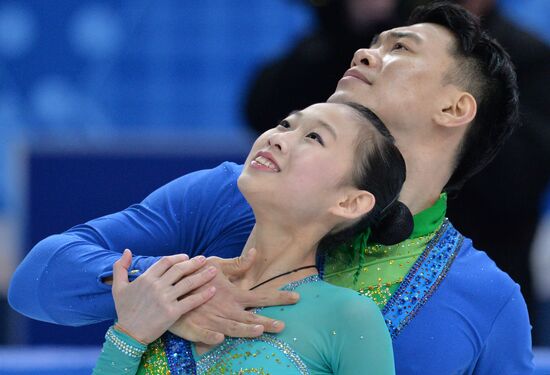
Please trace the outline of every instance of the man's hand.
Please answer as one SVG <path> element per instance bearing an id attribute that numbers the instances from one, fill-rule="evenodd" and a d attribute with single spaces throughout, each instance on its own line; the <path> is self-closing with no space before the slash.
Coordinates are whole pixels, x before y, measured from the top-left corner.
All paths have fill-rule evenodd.
<path id="1" fill-rule="evenodd" d="M 130 283 L 128 279 L 128 268 L 131 263 L 132 253 L 127 249 L 113 267 L 113 284 L 112 291 L 118 318 L 118 324 L 134 338 L 146 344 L 150 343 L 159 337 L 182 315 L 202 304 L 211 298 L 215 293 L 215 286 L 209 286 L 190 295 L 191 292 L 214 278 L 218 270 L 211 266 L 205 267 L 206 259 L 201 256 L 189 260 L 187 255 L 182 254 L 163 257 L 139 277 Z"/>
<path id="2" fill-rule="evenodd" d="M 241 337 L 256 337 L 265 332 L 279 333 L 284 327 L 284 323 L 255 314 L 247 310 L 246 308 L 294 304 L 300 299 L 297 293 L 274 290 L 254 291 L 241 290 L 230 281 L 248 270 L 253 263 L 256 253 L 255 249 L 251 249 L 245 256 L 226 260 L 216 257 L 209 257 L 206 263 L 220 270 L 214 279 L 204 286 L 198 289 L 195 293 L 202 293 L 210 287 L 216 287 L 216 295 L 207 302 L 183 315 L 169 330 L 171 332 L 190 341 L 210 345 L 222 343 L 224 336 Z"/>

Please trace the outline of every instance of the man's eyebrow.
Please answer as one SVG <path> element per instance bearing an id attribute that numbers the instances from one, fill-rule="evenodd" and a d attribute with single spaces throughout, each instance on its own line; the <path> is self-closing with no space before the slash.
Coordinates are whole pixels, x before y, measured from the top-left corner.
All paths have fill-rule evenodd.
<path id="1" fill-rule="evenodd" d="M 376 44 L 378 43 L 380 36 L 380 34 L 378 33 L 374 35 L 370 43 L 370 45 L 371 47 Z"/>
<path id="2" fill-rule="evenodd" d="M 301 116 L 302 114 L 300 110 L 295 110 L 291 111 L 287 117 L 289 117 L 295 115 Z"/>
<path id="3" fill-rule="evenodd" d="M 334 138 L 335 139 L 337 139 L 337 135 L 335 130 L 334 127 L 325 122 L 321 120 L 319 120 L 319 124 L 324 128 L 329 131 Z"/>
<path id="4" fill-rule="evenodd" d="M 391 39 L 408 38 L 419 44 L 423 42 L 422 38 L 416 33 L 408 31 L 387 31 L 380 34 L 376 34 L 373 38 L 371 42 L 371 47 L 376 44 L 381 40 L 379 39 L 385 39 L 389 38 Z"/>

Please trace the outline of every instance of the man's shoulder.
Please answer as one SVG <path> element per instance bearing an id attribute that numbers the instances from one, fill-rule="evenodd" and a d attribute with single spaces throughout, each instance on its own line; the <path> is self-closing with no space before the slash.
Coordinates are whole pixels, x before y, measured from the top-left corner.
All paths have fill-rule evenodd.
<path id="1" fill-rule="evenodd" d="M 211 196 L 216 196 L 224 193 L 228 193 L 232 194 L 238 191 L 237 184 L 237 180 L 242 170 L 242 165 L 231 162 L 224 162 L 213 168 L 194 171 L 179 177 L 160 188 L 159 190 L 167 193 L 176 197 L 182 197 L 181 192 L 201 196 L 205 194 Z"/>
<path id="2" fill-rule="evenodd" d="M 242 170 L 243 165 L 232 162 L 226 161 L 213 168 L 200 170 L 184 175 L 177 179 L 178 181 L 189 180 L 189 179 L 194 180 L 208 182 L 214 179 L 219 179 L 222 181 L 232 181 L 237 180 Z"/>
<path id="3" fill-rule="evenodd" d="M 519 286 L 506 272 L 502 271 L 490 257 L 484 251 L 476 249 L 471 239 L 464 237 L 461 248 L 449 269 L 446 279 L 442 286 L 446 288 L 456 289 L 455 292 L 471 298 L 465 298 L 473 304 L 477 304 L 483 301 L 483 305 L 487 306 L 491 303 L 496 311 L 505 304 L 511 297 L 515 293 L 519 290 Z"/>
<path id="4" fill-rule="evenodd" d="M 216 217 L 223 220 L 227 216 L 237 216 L 245 214 L 249 215 L 250 208 L 237 186 L 237 181 L 243 166 L 232 162 L 225 162 L 213 168 L 195 171 L 184 175 L 162 186 L 145 198 L 141 205 L 148 207 L 165 207 L 169 210 L 174 210 L 176 215 L 185 213 L 187 219 L 191 218 L 193 214 L 204 213 L 213 218 L 217 215 L 214 211 L 219 210 L 224 213 L 223 217 Z M 205 224 L 196 223 L 204 226 Z"/>

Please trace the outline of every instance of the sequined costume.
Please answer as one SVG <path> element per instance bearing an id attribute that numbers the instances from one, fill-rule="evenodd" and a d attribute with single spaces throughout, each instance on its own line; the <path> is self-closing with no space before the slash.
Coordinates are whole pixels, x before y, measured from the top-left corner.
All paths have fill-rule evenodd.
<path id="1" fill-rule="evenodd" d="M 379 289 L 385 294 L 378 300 L 392 332 L 396 371 L 400 375 L 472 374 L 477 375 L 512 374 L 531 374 L 533 370 L 529 322 L 526 307 L 518 286 L 489 259 L 486 254 L 473 248 L 471 241 L 457 233 L 449 222 L 437 228 L 422 230 L 418 217 L 434 215 L 431 207 L 415 216 L 415 229 L 410 240 L 391 248 L 374 245 L 367 248 L 369 255 L 364 285 L 345 285 L 372 295 Z M 67 325 L 89 324 L 116 318 L 110 288 L 101 282 L 101 277 L 112 275 L 112 265 L 126 246 L 142 256 L 135 256 L 132 265 L 136 277 L 162 256 L 185 250 L 192 256 L 200 254 L 233 257 L 240 253 L 254 224 L 252 211 L 239 191 L 236 182 L 243 166 L 230 163 L 224 163 L 216 168 L 186 175 L 160 188 L 140 203 L 120 212 L 93 220 L 63 233 L 49 237 L 35 246 L 17 270 L 10 285 L 9 302 L 16 310 L 35 319 Z M 392 280 L 393 268 L 403 269 L 402 277 Z"/>
<path id="2" fill-rule="evenodd" d="M 283 289 L 297 291 L 302 298 L 297 305 L 259 309 L 262 314 L 285 321 L 286 329 L 280 334 L 266 334 L 254 339 L 227 338 L 224 343 L 206 353 L 199 355 L 193 346 L 170 334 L 165 335 L 150 346 L 143 358 L 138 374 L 148 375 L 159 374 L 286 374 L 291 375 L 312 374 L 364 374 L 387 375 L 395 374 L 390 338 L 379 309 L 371 300 L 348 289 L 336 287 L 322 281 L 315 275 L 287 285 Z M 135 374 L 139 364 L 135 349 L 140 346 L 130 342 L 118 342 L 112 338 L 113 334 L 112 328 L 107 334 L 105 343 L 94 375 Z M 190 353 L 197 367 L 187 365 L 186 358 Z"/>

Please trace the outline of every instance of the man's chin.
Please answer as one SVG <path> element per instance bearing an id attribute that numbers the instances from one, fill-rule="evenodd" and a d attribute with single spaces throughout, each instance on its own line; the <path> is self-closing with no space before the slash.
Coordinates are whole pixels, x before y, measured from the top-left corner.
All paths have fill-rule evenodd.
<path id="1" fill-rule="evenodd" d="M 342 90 L 337 89 L 327 100 L 328 103 L 338 103 L 353 102 L 353 99 L 349 92 Z"/>

